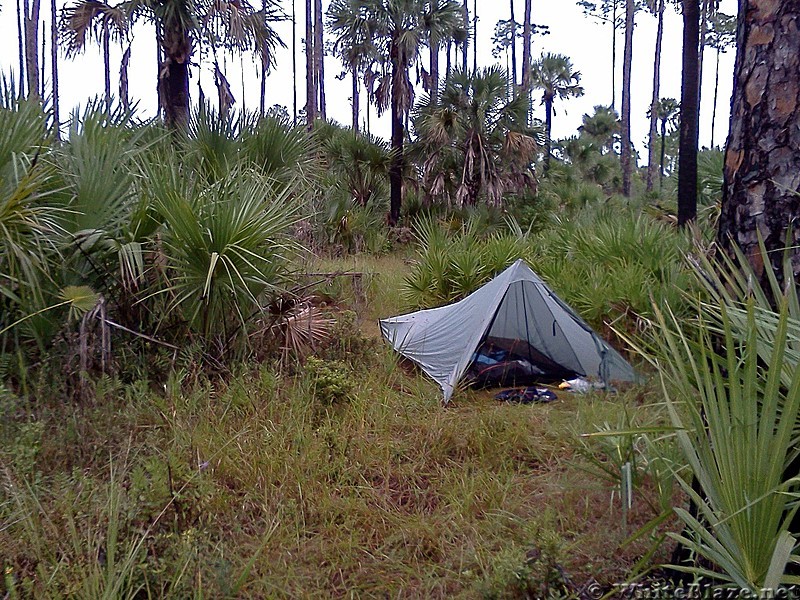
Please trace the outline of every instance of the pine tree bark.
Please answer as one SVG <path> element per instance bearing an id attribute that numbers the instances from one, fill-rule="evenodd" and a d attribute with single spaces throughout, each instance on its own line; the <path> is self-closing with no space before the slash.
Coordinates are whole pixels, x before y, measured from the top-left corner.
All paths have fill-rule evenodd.
<path id="1" fill-rule="evenodd" d="M 660 75 L 664 20 L 665 0 L 659 0 L 657 10 L 657 16 L 658 20 L 653 71 L 653 90 L 650 109 L 648 144 L 648 164 L 646 184 L 646 191 L 651 192 L 654 188 L 655 178 L 657 166 L 657 154 L 658 120 L 657 109 L 660 96 Z"/>
<path id="2" fill-rule="evenodd" d="M 306 110 L 307 128 L 312 129 L 317 116 L 317 103 L 316 76 L 314 70 L 315 63 L 314 54 L 313 8 L 312 0 L 306 0 L 305 42 L 306 74 Z"/>
<path id="3" fill-rule="evenodd" d="M 110 112 L 111 108 L 111 88 L 110 65 L 110 35 L 108 22 L 104 17 L 102 24 L 102 47 L 104 71 L 104 95 L 107 112 Z"/>
<path id="4" fill-rule="evenodd" d="M 472 38 L 473 42 L 473 72 L 477 73 L 478 66 L 477 39 L 477 23 L 478 19 L 477 6 L 477 0 L 473 0 L 472 30 L 473 30 Z"/>
<path id="5" fill-rule="evenodd" d="M 322 0 L 315 0 L 314 48 L 314 54 L 316 85 L 319 103 L 318 104 L 318 117 L 324 121 L 326 120 L 326 104 L 324 74 L 324 44 L 323 33 L 324 35 L 323 21 Z"/>
<path id="6" fill-rule="evenodd" d="M 466 34 L 462 48 L 462 68 L 465 73 L 468 71 L 468 58 L 469 36 L 469 17 L 468 0 L 463 0 L 463 12 L 464 24 L 466 29 L 467 35 Z"/>
<path id="7" fill-rule="evenodd" d="M 697 174 L 699 93 L 698 69 L 699 53 L 699 23 L 700 13 L 699 0 L 682 0 L 683 12 L 683 37 L 680 130 L 678 174 L 678 224 L 682 226 L 695 219 L 697 210 Z"/>
<path id="8" fill-rule="evenodd" d="M 737 51 L 730 129 L 725 155 L 723 198 L 718 235 L 721 246 L 730 249 L 736 243 L 745 254 L 762 283 L 766 282 L 767 269 L 772 268 L 780 282 L 783 278 L 782 263 L 784 256 L 783 249 L 790 246 L 789 255 L 795 275 L 800 275 L 800 253 L 794 233 L 800 213 L 800 130 L 800 52 L 800 0 L 740 0 Z M 763 256 L 759 248 L 759 235 L 763 239 L 769 257 Z"/>
<path id="9" fill-rule="evenodd" d="M 630 128 L 631 120 L 631 76 L 633 52 L 633 34 L 635 9 L 634 0 L 626 0 L 626 9 L 625 41 L 623 63 L 623 79 L 621 121 L 621 143 L 622 191 L 625 197 L 631 197 L 632 158 L 631 145 L 631 132 Z"/>
<path id="10" fill-rule="evenodd" d="M 359 91 L 358 70 L 354 65 L 352 68 L 351 66 L 352 84 L 352 128 L 355 133 L 359 133 L 359 112 L 360 96 Z"/>
<path id="11" fill-rule="evenodd" d="M 38 54 L 39 50 L 39 28 L 40 0 L 24 0 L 25 52 L 25 57 L 27 77 L 27 88 L 28 96 L 32 98 L 39 98 L 40 83 L 39 60 Z"/>
<path id="12" fill-rule="evenodd" d="M 292 124 L 296 127 L 298 111 L 297 100 L 297 39 L 296 16 L 296 0 L 292 0 L 292 13 L 291 17 L 292 25 L 292 62 L 293 84 L 293 119 Z"/>
<path id="13" fill-rule="evenodd" d="M 716 52 L 715 79 L 714 94 L 712 108 L 711 137 L 710 146 L 713 150 L 715 146 L 715 130 L 717 110 L 718 103 L 719 83 L 720 59 L 721 50 L 717 47 Z"/>

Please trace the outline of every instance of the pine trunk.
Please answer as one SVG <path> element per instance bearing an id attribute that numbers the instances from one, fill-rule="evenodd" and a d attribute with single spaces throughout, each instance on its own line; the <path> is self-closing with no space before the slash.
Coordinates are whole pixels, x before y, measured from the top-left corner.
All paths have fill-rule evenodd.
<path id="1" fill-rule="evenodd" d="M 631 194 L 632 163 L 631 132 L 630 128 L 631 120 L 631 72 L 633 52 L 633 34 L 635 9 L 634 0 L 626 0 L 626 7 L 625 44 L 624 48 L 623 67 L 621 126 L 621 145 L 622 189 L 623 195 L 629 198 Z"/>
<path id="2" fill-rule="evenodd" d="M 59 105 L 60 99 L 58 69 L 58 37 L 57 14 L 56 0 L 51 0 L 50 4 L 51 14 L 51 75 L 52 95 L 53 117 L 53 128 L 56 141 L 60 141 L 61 137 L 60 132 L 60 109 Z"/>
<path id="3" fill-rule="evenodd" d="M 32 98 L 39 98 L 40 83 L 39 60 L 38 54 L 39 50 L 39 24 L 40 0 L 24 0 L 24 5 L 25 13 L 24 17 L 25 31 L 25 56 L 26 64 L 28 96 Z"/>
<path id="4" fill-rule="evenodd" d="M 468 0 L 463 0 L 463 13 L 464 23 L 466 30 L 466 34 L 464 42 L 462 48 L 462 68 L 465 73 L 468 71 L 468 58 L 469 36 L 469 17 Z"/>
<path id="5" fill-rule="evenodd" d="M 17 0 L 16 4 L 17 10 L 18 42 L 19 75 L 18 88 L 18 95 L 20 98 L 24 97 L 26 88 L 25 57 L 26 57 L 24 47 L 26 35 L 24 7 L 21 0 Z"/>
<path id="6" fill-rule="evenodd" d="M 390 191 L 390 212 L 388 218 L 388 224 L 395 227 L 399 221 L 402 201 L 402 183 L 404 134 L 403 119 L 403 113 L 400 106 L 400 100 L 403 92 L 402 88 L 404 84 L 402 73 L 404 66 L 400 61 L 400 52 L 393 41 L 391 51 L 392 73 L 391 129 L 391 148 L 393 152 L 389 169 Z"/>
<path id="7" fill-rule="evenodd" d="M 110 34 L 107 20 L 103 19 L 102 28 L 102 45 L 104 72 L 104 95 L 107 112 L 110 112 L 111 108 L 111 88 L 110 65 Z"/>
<path id="8" fill-rule="evenodd" d="M 665 118 L 661 120 L 661 141 L 660 162 L 659 185 L 659 189 L 661 190 L 663 186 L 664 173 L 665 155 L 666 131 L 667 119 Z"/>
<path id="9" fill-rule="evenodd" d="M 782 263 L 787 245 L 795 276 L 800 274 L 800 252 L 794 232 L 800 212 L 800 175 L 797 166 L 800 162 L 800 53 L 786 50 L 800 48 L 800 0 L 740 0 L 737 53 L 730 129 L 725 156 L 723 197 L 718 236 L 723 247 L 729 248 L 733 242 L 742 249 L 762 283 L 766 282 L 766 268 L 772 268 L 779 280 L 783 279 Z M 765 258 L 759 249 L 760 235 L 770 256 Z"/>
<path id="10" fill-rule="evenodd" d="M 315 61 L 314 54 L 313 7 L 312 0 L 306 0 L 305 44 L 306 66 L 306 108 L 307 128 L 312 129 L 317 115 L 317 103 L 316 76 L 314 70 Z"/>
<path id="11" fill-rule="evenodd" d="M 128 73 L 131 51 L 130 44 L 123 53 L 120 65 L 120 76 L 119 91 L 121 104 L 125 111 L 130 111 L 130 102 L 128 82 Z"/>
<path id="12" fill-rule="evenodd" d="M 296 127 L 298 110 L 297 101 L 297 40 L 296 17 L 296 0 L 292 0 L 291 4 L 292 8 L 291 20 L 292 24 L 292 63 L 293 85 L 293 119 L 292 124 Z"/>
<path id="13" fill-rule="evenodd" d="M 532 64 L 531 49 L 532 38 L 531 23 L 532 0 L 525 0 L 524 7 L 523 39 L 522 72 L 521 84 L 523 92 L 526 96 L 528 103 L 527 118 L 529 124 L 532 107 L 531 94 L 531 68 Z"/>
<path id="14" fill-rule="evenodd" d="M 552 126 L 552 119 L 554 96 L 548 93 L 544 96 L 545 110 L 545 118 L 546 144 L 544 161 L 544 169 L 546 173 L 549 170 L 552 144 L 551 134 Z"/>
<path id="15" fill-rule="evenodd" d="M 323 23 L 322 0 L 315 0 L 314 48 L 314 55 L 316 82 L 316 86 L 319 100 L 318 107 L 318 117 L 324 121 L 326 120 L 326 104 L 324 74 L 324 43 L 323 34 L 324 32 Z"/>
<path id="16" fill-rule="evenodd" d="M 514 0 L 510 0 L 510 16 L 512 33 L 511 34 L 511 71 L 510 78 L 514 95 L 516 95 L 517 77 L 517 55 L 516 32 L 515 9 Z"/>
<path id="17" fill-rule="evenodd" d="M 715 129 L 717 109 L 718 102 L 719 82 L 720 58 L 720 49 L 717 47 L 716 54 L 715 81 L 713 102 L 712 109 L 711 139 L 710 144 L 711 149 L 715 147 Z"/>
<path id="18" fill-rule="evenodd" d="M 473 44 L 473 72 L 477 73 L 478 64 L 477 55 L 477 23 L 478 19 L 477 8 L 477 0 L 473 0 L 472 30 L 473 30 L 472 36 Z"/>
<path id="19" fill-rule="evenodd" d="M 695 219 L 697 208 L 697 169 L 699 110 L 698 77 L 699 47 L 699 23 L 700 13 L 699 0 L 682 0 L 683 10 L 683 38 L 680 135 L 678 173 L 678 224 L 682 226 Z"/>
<path id="20" fill-rule="evenodd" d="M 654 188 L 657 164 L 656 157 L 657 152 L 656 145 L 658 134 L 658 119 L 657 110 L 660 94 L 660 78 L 661 56 L 663 35 L 664 13 L 664 0 L 659 0 L 657 11 L 657 16 L 658 20 L 654 62 L 653 81 L 653 92 L 651 102 L 649 122 L 648 149 L 648 164 L 646 184 L 646 190 L 650 193 Z"/>
<path id="21" fill-rule="evenodd" d="M 611 75 L 612 97 L 611 107 L 612 111 L 616 111 L 616 58 L 617 54 L 616 50 L 617 44 L 617 37 L 616 33 L 617 29 L 617 0 L 612 0 L 612 19 L 611 23 L 612 33 L 612 41 L 611 45 L 612 53 L 612 71 Z"/>
<path id="22" fill-rule="evenodd" d="M 185 130 L 188 126 L 190 118 L 189 65 L 192 49 L 192 41 L 188 32 L 178 23 L 163 23 L 163 42 L 164 60 L 160 72 L 160 94 L 165 125 L 169 128 L 175 130 Z"/>
<path id="23" fill-rule="evenodd" d="M 352 77 L 352 128 L 355 133 L 359 133 L 359 108 L 360 100 L 358 76 L 358 70 L 353 66 L 351 71 Z"/>

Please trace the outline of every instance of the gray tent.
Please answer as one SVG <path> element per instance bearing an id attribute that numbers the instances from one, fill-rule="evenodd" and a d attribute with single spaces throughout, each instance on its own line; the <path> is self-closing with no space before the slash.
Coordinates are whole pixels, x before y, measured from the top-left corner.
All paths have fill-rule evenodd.
<path id="1" fill-rule="evenodd" d="M 488 369 L 513 363 L 516 369 L 535 377 L 539 375 L 553 379 L 579 376 L 594 377 L 606 381 L 614 380 L 631 381 L 636 378 L 633 368 L 571 309 L 520 259 L 492 280 L 462 300 L 450 305 L 380 320 L 381 332 L 396 351 L 415 362 L 441 386 L 445 401 L 449 400 L 457 384 L 469 371 L 473 373 L 484 365 Z"/>

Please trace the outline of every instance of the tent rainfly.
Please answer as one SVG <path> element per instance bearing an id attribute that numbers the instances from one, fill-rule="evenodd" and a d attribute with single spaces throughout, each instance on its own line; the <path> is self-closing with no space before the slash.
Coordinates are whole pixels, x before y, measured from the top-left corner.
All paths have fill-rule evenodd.
<path id="1" fill-rule="evenodd" d="M 465 298 L 453 304 L 380 320 L 381 333 L 397 352 L 417 363 L 442 388 L 445 402 L 449 401 L 458 383 L 466 374 L 479 372 L 482 365 L 491 370 L 493 364 L 510 359 L 532 377 L 569 378 L 578 376 L 598 378 L 603 381 L 633 381 L 636 377 L 633 368 L 543 282 L 521 258 L 492 280 Z"/>

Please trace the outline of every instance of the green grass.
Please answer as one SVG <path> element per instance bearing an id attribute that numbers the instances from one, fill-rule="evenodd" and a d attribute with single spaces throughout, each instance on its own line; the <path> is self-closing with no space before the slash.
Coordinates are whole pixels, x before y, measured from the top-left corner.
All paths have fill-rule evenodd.
<path id="1" fill-rule="evenodd" d="M 45 397 L 24 401 L 5 391 L 0 396 L 0 561 L 6 573 L 0 596 L 19 597 L 256 597 L 420 597 L 509 598 L 574 592 L 593 578 L 607 585 L 623 580 L 650 545 L 647 539 L 618 549 L 630 530 L 656 515 L 643 499 L 656 493 L 647 479 L 637 490 L 627 532 L 614 484 L 586 473 L 591 466 L 576 434 L 595 431 L 595 424 L 619 422 L 625 407 L 643 424 L 659 418 L 660 410 L 643 401 L 640 389 L 610 397 L 567 395 L 551 405 L 501 406 L 486 392 L 465 392 L 443 409 L 436 386 L 417 373 L 405 371 L 385 346 L 377 345 L 369 357 L 350 365 L 353 386 L 347 400 L 329 406 L 315 400 L 315 375 L 309 371 L 276 373 L 270 366 L 245 366 L 226 381 L 210 380 L 190 369 L 179 370 L 158 390 L 143 382 L 124 385 L 106 377 L 97 382 L 94 395 L 84 403 L 66 403 Z M 358 270 L 365 273 L 366 302 L 355 302 L 348 282 L 333 282 L 339 304 L 355 306 L 365 336 L 376 336 L 375 319 L 395 313 L 401 304 L 398 289 L 409 267 L 397 256 L 316 262 L 309 270 Z M 597 460 L 605 461 L 600 445 L 595 446 Z"/>

